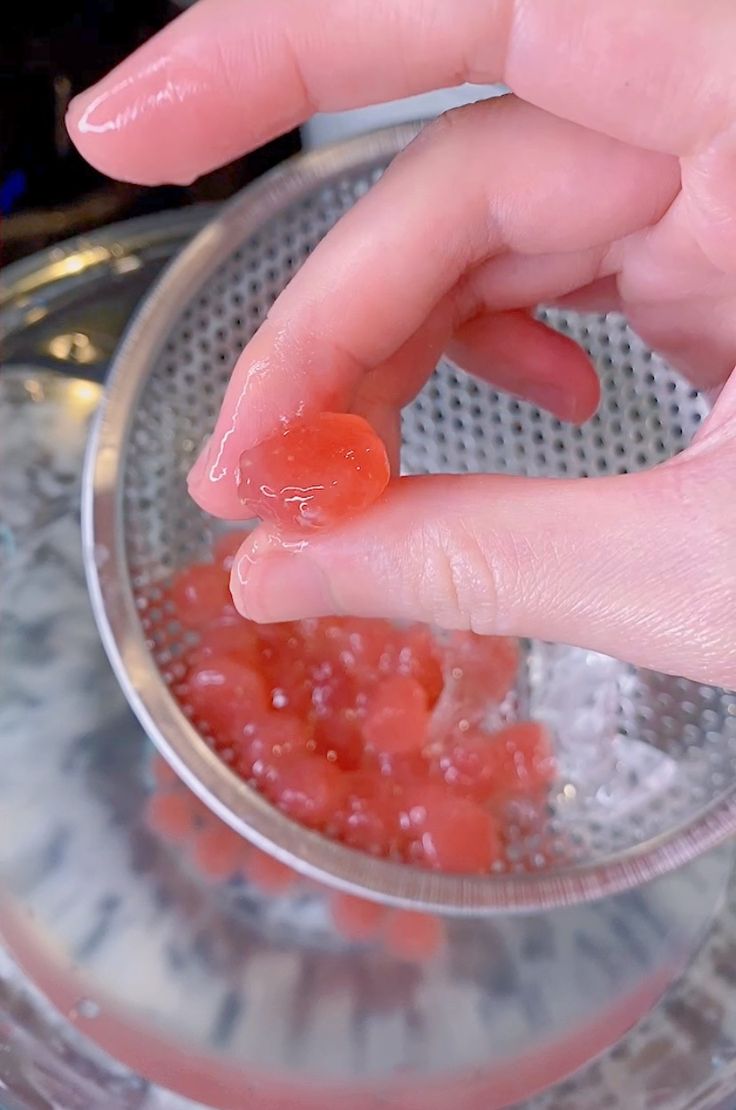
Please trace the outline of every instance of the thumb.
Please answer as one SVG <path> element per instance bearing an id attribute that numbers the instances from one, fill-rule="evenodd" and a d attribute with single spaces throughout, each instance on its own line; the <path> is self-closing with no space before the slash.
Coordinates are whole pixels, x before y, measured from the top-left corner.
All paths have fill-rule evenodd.
<path id="1" fill-rule="evenodd" d="M 559 480 L 482 476 L 402 478 L 364 515 L 328 533 L 291 544 L 260 527 L 243 546 L 233 568 L 232 592 L 239 611 L 260 622 L 340 613 L 427 621 L 448 628 L 471 628 L 478 633 L 528 636 L 586 647 L 653 668 L 721 684 L 736 684 L 736 651 L 733 634 L 736 593 L 736 514 L 721 482 L 712 480 L 718 462 L 704 452 L 689 466 L 686 456 L 644 474 L 597 479 Z"/>

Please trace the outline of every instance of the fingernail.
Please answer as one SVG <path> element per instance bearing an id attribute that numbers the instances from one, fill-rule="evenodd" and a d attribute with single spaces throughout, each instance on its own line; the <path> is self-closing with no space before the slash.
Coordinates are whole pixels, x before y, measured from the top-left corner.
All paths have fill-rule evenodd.
<path id="1" fill-rule="evenodd" d="M 231 591 L 236 608 L 245 617 L 263 623 L 331 615 L 335 612 L 335 605 L 327 578 L 321 569 L 305 551 L 293 552 L 269 550 L 261 554 L 251 546 L 234 564 L 231 574 Z"/>

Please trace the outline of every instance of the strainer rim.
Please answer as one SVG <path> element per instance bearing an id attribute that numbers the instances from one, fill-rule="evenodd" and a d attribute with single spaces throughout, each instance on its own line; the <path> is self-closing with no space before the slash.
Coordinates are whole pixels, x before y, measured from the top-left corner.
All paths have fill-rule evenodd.
<path id="1" fill-rule="evenodd" d="M 385 162 L 399 152 L 420 130 L 421 122 L 384 128 L 289 160 L 238 194 L 213 217 L 166 269 L 135 314 L 112 361 L 103 398 L 88 443 L 82 485 L 82 533 L 85 570 L 95 619 L 106 652 L 129 704 L 158 750 L 202 801 L 237 832 L 303 874 L 355 894 L 415 910 L 458 915 L 550 909 L 591 900 L 627 890 L 672 871 L 719 844 L 736 830 L 736 787 L 728 789 L 692 818 L 646 841 L 605 858 L 552 871 L 470 877 L 433 873 L 364 855 L 295 824 L 229 770 L 205 742 L 174 699 L 147 646 L 135 601 L 123 540 L 123 451 L 140 393 L 181 309 L 222 261 L 221 245 L 243 240 L 289 204 L 339 176 Z"/>

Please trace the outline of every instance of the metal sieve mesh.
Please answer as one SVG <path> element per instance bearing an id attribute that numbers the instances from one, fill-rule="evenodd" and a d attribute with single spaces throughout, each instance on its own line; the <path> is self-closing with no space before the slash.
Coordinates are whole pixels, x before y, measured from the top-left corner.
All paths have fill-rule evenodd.
<path id="1" fill-rule="evenodd" d="M 183 636 L 163 607 L 161 585 L 175 568 L 210 550 L 214 526 L 185 495 L 185 476 L 211 426 L 234 361 L 292 274 L 331 226 L 371 185 L 414 129 L 402 127 L 295 161 L 239 198 L 198 237 L 156 289 L 120 352 L 88 460 L 86 522 L 88 566 L 101 629 L 124 689 L 154 739 L 193 787 L 232 825 L 304 870 L 383 898 L 454 910 L 549 905 L 618 890 L 675 866 L 725 835 L 736 823 L 732 793 L 736 774 L 736 696 L 683 680 L 647 673 L 581 650 L 531 643 L 516 698 L 517 710 L 548 721 L 556 736 L 560 774 L 543 831 L 530 831 L 522 811 L 505 872 L 478 881 L 416 874 L 413 870 L 361 857 L 292 826 L 222 767 L 173 702 L 165 686 L 176 677 Z M 706 401 L 638 341 L 621 319 L 550 311 L 540 314 L 553 326 L 583 343 L 602 374 L 603 398 L 599 413 L 582 428 L 572 428 L 443 364 L 404 417 L 404 465 L 407 472 L 482 471 L 577 477 L 618 473 L 649 467 L 682 449 L 708 411 Z"/>

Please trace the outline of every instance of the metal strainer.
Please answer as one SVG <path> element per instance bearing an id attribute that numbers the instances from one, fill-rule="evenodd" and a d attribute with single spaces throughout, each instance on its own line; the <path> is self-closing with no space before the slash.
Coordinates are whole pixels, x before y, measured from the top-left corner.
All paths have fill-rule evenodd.
<path id="1" fill-rule="evenodd" d="M 229 771 L 197 733 L 169 692 L 184 638 L 162 605 L 162 586 L 175 568 L 208 553 L 216 526 L 186 495 L 185 477 L 214 419 L 234 361 L 285 284 L 328 229 L 375 181 L 392 157 L 418 130 L 413 126 L 389 129 L 291 162 L 239 196 L 196 237 L 148 298 L 119 352 L 87 458 L 84 526 L 88 576 L 101 634 L 124 691 L 155 744 L 205 802 L 239 832 L 303 872 L 384 901 L 458 913 L 539 908 L 579 901 L 631 887 L 686 862 L 736 829 L 736 696 L 684 680 L 641 671 L 589 652 L 538 643 L 528 644 L 514 710 L 549 722 L 556 737 L 559 774 L 544 835 L 525 833 L 523 813 L 503 872 L 476 878 L 431 874 L 363 856 L 293 824 Z M 556 312 L 541 313 L 549 323 L 580 341 L 592 355 L 602 376 L 603 398 L 599 413 L 581 429 L 566 426 L 529 405 L 500 394 L 444 363 L 405 415 L 403 464 L 407 472 L 490 471 L 553 476 L 605 475 L 649 467 L 682 449 L 708 411 L 706 401 L 641 344 L 620 318 Z"/>

